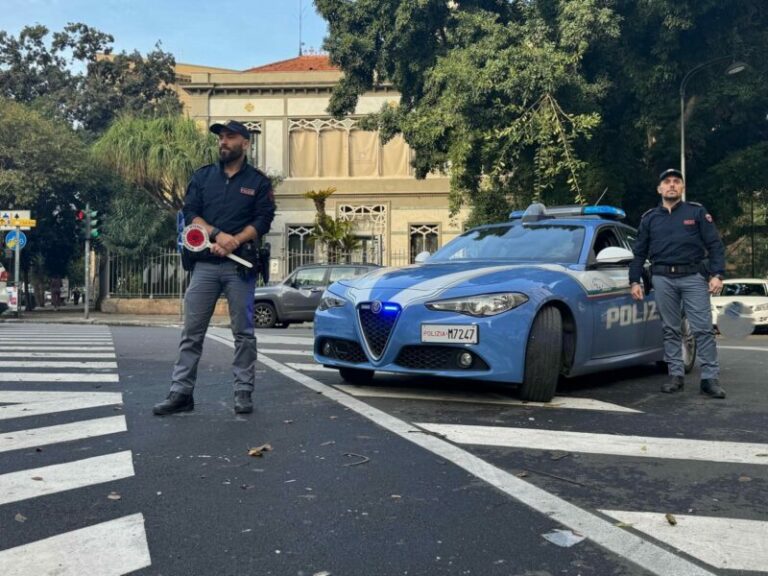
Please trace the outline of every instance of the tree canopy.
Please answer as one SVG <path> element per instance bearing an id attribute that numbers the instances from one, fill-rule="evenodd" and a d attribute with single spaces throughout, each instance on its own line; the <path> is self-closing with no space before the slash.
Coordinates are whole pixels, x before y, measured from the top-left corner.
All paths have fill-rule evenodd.
<path id="1" fill-rule="evenodd" d="M 113 53 L 112 45 L 114 37 L 81 23 L 69 23 L 62 31 L 51 34 L 45 26 L 39 25 L 24 27 L 16 38 L 0 29 L 0 95 L 20 102 L 31 103 L 70 122 L 74 126 L 92 136 L 103 132 L 120 112 L 127 111 L 134 113 L 179 112 L 181 108 L 177 95 L 169 86 L 175 82 L 173 56 L 161 50 L 159 45 L 145 56 L 136 51 Z"/>
<path id="2" fill-rule="evenodd" d="M 473 209 L 472 224 L 504 217 L 510 207 L 522 207 L 535 198 L 550 203 L 593 203 L 607 190 L 603 202 L 624 205 L 633 220 L 656 202 L 656 175 L 665 168 L 679 165 L 679 86 L 686 73 L 699 64 L 726 55 L 748 63 L 747 71 L 728 79 L 721 74 L 728 61 L 707 66 L 690 78 L 686 93 L 686 151 L 689 198 L 703 202 L 726 223 L 743 211 L 736 194 L 723 194 L 745 160 L 753 157 L 768 138 L 768 59 L 768 5 L 756 0 L 419 0 L 316 0 L 317 10 L 328 20 L 330 33 L 325 44 L 332 61 L 345 72 L 332 97 L 329 111 L 337 116 L 353 112 L 359 95 L 383 83 L 391 84 L 402 94 L 399 106 L 388 105 L 366 122 L 379 128 L 384 139 L 400 131 L 414 150 L 417 175 L 451 168 L 453 209 L 468 201 Z M 768 189 L 763 169 L 740 175 L 740 190 Z"/>

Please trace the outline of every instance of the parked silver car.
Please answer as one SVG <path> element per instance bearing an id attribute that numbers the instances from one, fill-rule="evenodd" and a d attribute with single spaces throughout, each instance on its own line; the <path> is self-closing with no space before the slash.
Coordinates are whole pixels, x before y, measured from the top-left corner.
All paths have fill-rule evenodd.
<path id="1" fill-rule="evenodd" d="M 297 268 L 284 280 L 275 286 L 257 287 L 254 294 L 254 320 L 256 328 L 284 327 L 291 323 L 313 321 L 315 312 L 326 287 L 339 280 L 360 276 L 381 267 L 373 264 L 332 264 L 328 265 L 308 265 Z"/>

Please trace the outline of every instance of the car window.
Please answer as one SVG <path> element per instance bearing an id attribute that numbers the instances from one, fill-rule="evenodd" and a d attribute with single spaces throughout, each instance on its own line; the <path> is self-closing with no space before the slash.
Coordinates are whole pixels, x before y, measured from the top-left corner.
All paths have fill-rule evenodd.
<path id="1" fill-rule="evenodd" d="M 728 282 L 723 284 L 722 296 L 768 296 L 765 285 L 760 283 L 734 283 Z"/>
<path id="2" fill-rule="evenodd" d="M 632 229 L 621 227 L 619 230 L 624 239 L 625 245 L 626 248 L 632 250 L 635 242 L 637 238 L 637 232 Z"/>
<path id="3" fill-rule="evenodd" d="M 307 268 L 309 269 L 298 270 L 293 281 L 294 286 L 301 288 L 324 286 L 324 281 L 326 269 L 322 268 Z"/>
<path id="4" fill-rule="evenodd" d="M 447 244 L 430 257 L 429 263 L 477 259 L 572 263 L 578 262 L 585 235 L 585 227 L 573 225 L 528 224 L 517 223 L 513 224 L 470 230 Z"/>
<path id="5" fill-rule="evenodd" d="M 332 267 L 330 273 L 329 280 L 329 284 L 341 280 L 363 275 L 369 271 L 369 269 L 364 267 Z"/>

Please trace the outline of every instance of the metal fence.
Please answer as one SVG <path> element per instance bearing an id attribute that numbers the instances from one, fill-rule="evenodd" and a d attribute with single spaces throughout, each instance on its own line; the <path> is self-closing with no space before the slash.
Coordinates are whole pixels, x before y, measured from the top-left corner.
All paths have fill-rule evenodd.
<path id="1" fill-rule="evenodd" d="M 167 250 L 140 257 L 131 257 L 111 255 L 108 258 L 108 280 L 107 293 L 109 298 L 146 298 L 155 299 L 180 298 L 186 290 L 190 276 L 181 266 L 179 253 L 173 250 Z M 388 263 L 373 250 L 355 250 L 350 252 L 318 251 L 288 252 L 284 254 L 272 254 L 270 258 L 272 273 L 269 279 L 270 284 L 279 282 L 298 266 L 313 264 L 358 264 L 362 263 L 375 264 L 384 263 L 396 267 L 407 266 L 412 260 L 409 252 L 393 252 L 388 255 Z"/>

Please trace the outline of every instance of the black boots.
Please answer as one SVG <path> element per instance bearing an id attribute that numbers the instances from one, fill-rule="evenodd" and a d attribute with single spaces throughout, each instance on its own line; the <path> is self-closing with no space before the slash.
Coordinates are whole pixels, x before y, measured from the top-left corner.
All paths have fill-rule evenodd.
<path id="1" fill-rule="evenodd" d="M 718 379 L 702 379 L 700 385 L 700 392 L 705 395 L 711 398 L 719 399 L 723 399 L 727 396 L 724 390 L 719 384 Z"/>
<path id="2" fill-rule="evenodd" d="M 236 391 L 234 399 L 234 410 L 236 414 L 240 414 L 251 413 L 253 410 L 253 405 L 250 391 Z"/>
<path id="3" fill-rule="evenodd" d="M 682 390 L 684 386 L 684 376 L 671 376 L 670 379 L 661 386 L 661 391 L 664 393 L 672 393 L 677 392 Z"/>
<path id="4" fill-rule="evenodd" d="M 162 402 L 154 406 L 153 411 L 154 414 L 160 416 L 181 412 L 185 412 L 194 410 L 194 400 L 192 394 L 184 394 L 176 392 L 170 392 L 166 399 Z"/>

